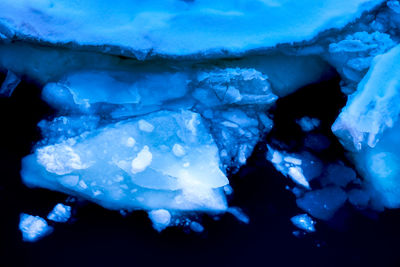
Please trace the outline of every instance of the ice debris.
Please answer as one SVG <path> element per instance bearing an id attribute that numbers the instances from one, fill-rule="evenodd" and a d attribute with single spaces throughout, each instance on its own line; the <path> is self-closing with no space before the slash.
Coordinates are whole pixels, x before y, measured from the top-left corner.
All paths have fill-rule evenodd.
<path id="1" fill-rule="evenodd" d="M 20 218 L 19 228 L 22 233 L 22 235 L 23 241 L 30 242 L 34 242 L 43 237 L 51 233 L 53 228 L 47 224 L 46 220 L 38 216 L 28 215 L 30 214 L 21 213 Z"/>
<path id="2" fill-rule="evenodd" d="M 291 218 L 291 222 L 297 227 L 300 229 L 310 233 L 313 232 L 315 232 L 315 226 L 313 226 L 317 223 L 307 214 L 300 214 Z"/>
<path id="3" fill-rule="evenodd" d="M 297 122 L 304 132 L 309 132 L 313 130 L 318 127 L 319 127 L 320 123 L 320 120 L 316 118 L 312 118 L 305 116 L 307 117 L 303 117 L 297 121 Z"/>
<path id="4" fill-rule="evenodd" d="M 321 174 L 322 170 L 321 164 L 318 159 L 313 156 L 309 153 L 303 152 L 302 155 L 298 154 L 292 154 L 274 149 L 270 146 L 268 146 L 267 158 L 275 167 L 279 171 L 284 175 L 292 179 L 296 183 L 306 189 L 311 189 L 309 182 L 313 179 Z"/>
<path id="5" fill-rule="evenodd" d="M 149 217 L 153 223 L 153 227 L 157 230 L 160 231 L 166 228 L 170 224 L 171 220 L 171 216 L 170 212 L 164 209 L 159 209 L 157 210 L 153 210 L 150 212 L 149 213 Z"/>
<path id="6" fill-rule="evenodd" d="M 71 206 L 65 205 L 60 203 L 59 202 L 47 216 L 47 218 L 48 220 L 60 223 L 64 223 L 68 221 L 70 219 L 71 215 Z"/>

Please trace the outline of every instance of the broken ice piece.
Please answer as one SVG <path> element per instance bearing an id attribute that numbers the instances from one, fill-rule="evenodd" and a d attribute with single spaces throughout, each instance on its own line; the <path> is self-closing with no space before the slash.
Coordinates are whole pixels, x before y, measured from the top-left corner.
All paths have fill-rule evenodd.
<path id="1" fill-rule="evenodd" d="M 268 145 L 268 150 L 267 159 L 272 162 L 277 170 L 287 177 L 289 177 L 296 183 L 302 186 L 307 189 L 311 189 L 309 183 L 307 179 L 304 175 L 302 166 L 302 160 L 293 154 L 289 154 L 285 152 L 281 152 L 273 149 Z"/>
<path id="2" fill-rule="evenodd" d="M 22 233 L 22 235 L 23 241 L 28 242 L 34 242 L 52 232 L 53 228 L 49 226 L 48 225 L 46 221 L 42 218 L 38 216 L 28 215 L 30 214 L 21 213 L 20 218 L 19 228 Z"/>
<path id="3" fill-rule="evenodd" d="M 243 223 L 248 224 L 250 222 L 250 218 L 238 207 L 231 207 L 226 211 L 233 215 L 236 219 Z"/>
<path id="4" fill-rule="evenodd" d="M 204 231 L 204 228 L 200 223 L 193 221 L 190 224 L 190 229 L 195 232 L 198 233 L 200 233 Z"/>
<path id="5" fill-rule="evenodd" d="M 311 118 L 306 116 L 296 121 L 302 129 L 304 132 L 308 132 L 313 130 L 319 127 L 320 123 L 320 120 L 316 118 Z"/>
<path id="6" fill-rule="evenodd" d="M 307 214 L 300 214 L 291 218 L 291 222 L 298 228 L 310 233 L 311 232 L 315 232 L 315 227 L 313 226 L 317 223 Z"/>
<path id="7" fill-rule="evenodd" d="M 48 213 L 47 219 L 55 222 L 63 223 L 68 221 L 71 215 L 71 207 L 60 203 L 58 203 L 49 214 Z"/>
<path id="8" fill-rule="evenodd" d="M 164 209 L 157 209 L 159 210 L 154 210 L 149 212 L 149 217 L 153 223 L 153 227 L 158 231 L 161 231 L 168 227 L 171 221 L 171 216 L 170 212 Z"/>

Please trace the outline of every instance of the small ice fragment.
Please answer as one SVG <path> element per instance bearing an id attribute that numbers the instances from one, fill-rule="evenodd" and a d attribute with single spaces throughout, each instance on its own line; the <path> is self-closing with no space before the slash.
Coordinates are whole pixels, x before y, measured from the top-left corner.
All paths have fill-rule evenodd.
<path id="1" fill-rule="evenodd" d="M 304 237 L 307 233 L 303 231 L 295 230 L 297 231 L 293 231 L 292 233 L 295 237 L 299 238 Z"/>
<path id="2" fill-rule="evenodd" d="M 297 158 L 295 158 L 291 156 L 286 156 L 285 158 L 284 156 L 284 161 L 291 163 L 295 165 L 300 165 L 302 164 L 302 160 Z"/>
<path id="3" fill-rule="evenodd" d="M 142 119 L 138 121 L 139 129 L 142 131 L 150 133 L 151 132 L 154 130 L 154 126 L 148 122 Z"/>
<path id="4" fill-rule="evenodd" d="M 48 214 L 47 219 L 56 222 L 63 223 L 68 221 L 71 215 L 71 207 L 60 203 L 54 207 L 52 211 Z"/>
<path id="5" fill-rule="evenodd" d="M 301 185 L 308 189 L 310 188 L 309 184 L 307 180 L 303 174 L 303 172 L 301 168 L 296 166 L 297 167 L 290 167 L 288 171 L 288 174 L 289 176 L 292 180 L 300 185 Z"/>
<path id="6" fill-rule="evenodd" d="M 21 80 L 16 74 L 9 70 L 7 71 L 7 75 L 0 88 L 0 96 L 6 97 L 10 97 L 15 89 L 17 87 Z"/>
<path id="7" fill-rule="evenodd" d="M 320 123 L 320 120 L 316 118 L 304 117 L 296 121 L 302 129 L 304 132 L 308 132 L 313 130 L 318 127 L 319 127 Z"/>
<path id="8" fill-rule="evenodd" d="M 186 154 L 185 150 L 183 146 L 179 144 L 174 144 L 173 148 L 172 150 L 175 156 L 180 157 L 184 156 Z"/>
<path id="9" fill-rule="evenodd" d="M 235 218 L 242 222 L 246 224 L 248 224 L 250 221 L 249 217 L 239 208 L 237 207 L 229 207 L 227 211 L 232 214 Z"/>
<path id="10" fill-rule="evenodd" d="M 226 195 L 231 195 L 233 192 L 233 190 L 231 186 L 229 185 L 225 185 L 223 188 Z"/>
<path id="11" fill-rule="evenodd" d="M 34 216 L 27 214 L 23 213 L 20 215 L 20 219 L 19 228 L 22 233 L 22 235 L 23 241 L 28 242 L 34 242 L 48 234 L 52 232 L 52 227 L 48 226 L 47 221 L 42 218 L 38 216 Z"/>
<path id="12" fill-rule="evenodd" d="M 158 231 L 162 231 L 163 230 L 170 224 L 171 220 L 171 216 L 170 212 L 164 209 L 160 209 L 156 210 L 153 210 L 149 212 L 149 217 L 153 223 L 153 227 Z"/>
<path id="13" fill-rule="evenodd" d="M 311 232 L 315 232 L 315 228 L 314 226 L 316 222 L 307 214 L 300 214 L 291 218 L 291 222 L 298 228 L 310 233 Z"/>
<path id="14" fill-rule="evenodd" d="M 200 223 L 193 221 L 190 224 L 190 229 L 195 232 L 199 233 L 204 231 L 204 228 Z"/>
<path id="15" fill-rule="evenodd" d="M 152 154 L 149 150 L 149 148 L 148 146 L 144 146 L 143 148 L 138 154 L 135 159 L 132 160 L 131 167 L 132 167 L 131 170 L 133 174 L 138 173 L 143 171 L 144 170 L 151 164 L 152 160 Z"/>

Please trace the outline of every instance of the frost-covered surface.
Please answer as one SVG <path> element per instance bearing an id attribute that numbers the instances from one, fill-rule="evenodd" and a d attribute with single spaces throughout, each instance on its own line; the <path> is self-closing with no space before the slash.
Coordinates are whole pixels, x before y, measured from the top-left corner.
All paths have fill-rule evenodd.
<path id="1" fill-rule="evenodd" d="M 28 38 L 32 40 L 60 44 L 75 43 L 81 45 L 117 47 L 119 53 L 126 50 L 136 53 L 139 58 L 148 53 L 174 55 L 184 55 L 200 53 L 219 53 L 224 50 L 235 53 L 253 49 L 276 46 L 277 44 L 298 42 L 311 39 L 324 30 L 341 27 L 361 16 L 362 12 L 370 10 L 382 2 L 382 0 L 333 0 L 321 1 L 307 0 L 294 2 L 285 0 L 243 1 L 217 1 L 201 0 L 191 1 L 163 0 L 148 2 L 120 0 L 111 2 L 90 0 L 80 1 L 56 1 L 6 0 L 0 2 L 0 32 L 13 39 L 23 39 Z"/>
<path id="2" fill-rule="evenodd" d="M 22 213 L 20 216 L 20 221 L 19 226 L 20 232 L 21 230 L 23 240 L 27 242 L 34 242 L 43 237 L 51 233 L 53 228 L 48 225 L 46 221 L 42 218 L 38 216 L 29 215 L 29 214 Z"/>

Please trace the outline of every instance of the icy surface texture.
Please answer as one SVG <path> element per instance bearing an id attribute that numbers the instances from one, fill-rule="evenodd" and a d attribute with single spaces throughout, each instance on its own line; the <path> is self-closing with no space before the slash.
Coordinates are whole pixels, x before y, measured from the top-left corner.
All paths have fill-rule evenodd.
<path id="1" fill-rule="evenodd" d="M 20 219 L 19 228 L 22 233 L 22 237 L 24 241 L 29 242 L 34 242 L 43 237 L 51 233 L 52 231 L 52 227 L 48 226 L 47 221 L 42 218 L 38 216 L 34 216 L 23 213 L 20 215 Z"/>
<path id="2" fill-rule="evenodd" d="M 236 53 L 258 48 L 271 47 L 283 43 L 299 42 L 312 39 L 320 32 L 334 28 L 340 28 L 360 17 L 363 11 L 367 11 L 384 1 L 380 0 L 336 0 L 322 1 L 306 0 L 299 2 L 270 0 L 264 1 L 224 1 L 218 2 L 206 0 L 192 1 L 176 1 L 178 0 L 143 2 L 138 1 L 133 5 L 132 1 L 122 0 L 112 2 L 89 0 L 71 2 L 66 0 L 56 1 L 5 0 L 0 3 L 0 17 L 1 33 L 12 39 L 29 39 L 48 43 L 63 44 L 73 43 L 81 45 L 117 47 L 117 53 L 123 53 L 124 49 L 142 59 L 147 53 L 174 55 L 184 55 L 200 53 L 219 53 L 224 50 Z"/>

